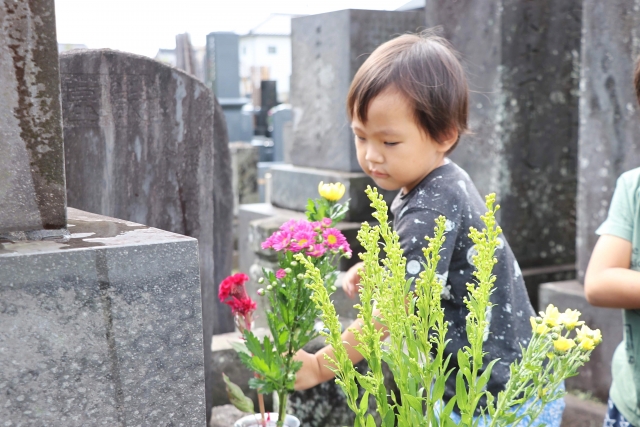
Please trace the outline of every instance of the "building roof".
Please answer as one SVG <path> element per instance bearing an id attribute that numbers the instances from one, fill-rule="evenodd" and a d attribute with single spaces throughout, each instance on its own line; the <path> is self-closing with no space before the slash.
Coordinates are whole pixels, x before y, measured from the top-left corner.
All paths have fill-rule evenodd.
<path id="1" fill-rule="evenodd" d="M 250 30 L 245 36 L 266 35 L 287 36 L 291 36 L 291 19 L 302 15 L 280 14 L 271 14 L 267 19 Z"/>
<path id="2" fill-rule="evenodd" d="M 408 2 L 396 9 L 396 11 L 408 11 L 420 9 L 425 7 L 426 3 L 426 0 L 409 0 Z"/>

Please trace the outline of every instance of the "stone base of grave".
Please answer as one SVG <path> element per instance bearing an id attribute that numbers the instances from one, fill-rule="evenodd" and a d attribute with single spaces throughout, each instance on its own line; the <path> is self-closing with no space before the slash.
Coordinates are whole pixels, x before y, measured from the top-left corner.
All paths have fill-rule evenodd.
<path id="1" fill-rule="evenodd" d="M 541 267 L 527 268 L 522 268 L 522 273 L 525 285 L 532 305 L 535 311 L 543 310 L 546 306 L 542 307 L 539 300 L 539 289 L 542 284 L 553 282 L 560 282 L 572 280 L 576 279 L 576 269 L 575 264 L 564 264 L 562 265 L 554 265 Z"/>
<path id="2" fill-rule="evenodd" d="M 606 414 L 607 410 L 606 404 L 594 401 L 585 400 L 571 394 L 567 394 L 564 398 L 566 405 L 562 420 L 561 427 L 602 427 L 604 418 Z"/>
<path id="3" fill-rule="evenodd" d="M 585 300 L 583 286 L 577 281 L 564 281 L 562 282 L 546 283 L 541 286 L 539 295 L 540 307 L 545 307 L 549 304 L 555 305 L 561 312 L 568 308 L 579 310 L 582 314 L 581 319 L 585 321 L 587 325 L 593 329 L 600 329 L 603 336 L 603 341 L 592 353 L 591 360 L 580 369 L 578 376 L 570 378 L 565 382 L 568 390 L 578 390 L 590 393 L 596 398 L 603 401 L 607 401 L 611 380 L 611 362 L 613 354 L 617 346 L 622 340 L 622 310 L 593 307 Z"/>
<path id="4" fill-rule="evenodd" d="M 200 286 L 197 243 L 195 239 L 125 221 L 92 214 L 68 208 L 68 225 L 71 236 L 67 241 L 0 241 L 0 381 L 5 402 L 0 409 L 0 418 L 7 425 L 49 425 L 82 426 L 102 424 L 114 426 L 131 425 L 202 425 L 206 423 Z"/>
<path id="5" fill-rule="evenodd" d="M 304 212 L 309 198 L 318 197 L 318 185 L 320 181 L 327 183 L 342 182 L 346 189 L 343 202 L 350 198 L 349 211 L 344 220 L 359 222 L 372 219 L 372 209 L 365 191 L 368 185 L 375 186 L 373 180 L 363 173 L 347 172 L 325 169 L 299 167 L 287 164 L 275 165 L 271 167 L 272 182 L 271 187 L 271 202 L 274 206 L 295 211 Z M 398 191 L 386 191 L 378 188 L 379 192 L 384 195 L 386 201 L 389 206 Z"/>

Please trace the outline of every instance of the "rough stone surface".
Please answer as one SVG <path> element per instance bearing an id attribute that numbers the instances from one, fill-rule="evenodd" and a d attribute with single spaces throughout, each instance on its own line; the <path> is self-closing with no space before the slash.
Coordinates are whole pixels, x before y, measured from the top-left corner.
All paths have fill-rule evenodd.
<path id="1" fill-rule="evenodd" d="M 201 306 L 197 244 L 195 239 L 121 220 L 99 216 L 68 208 L 70 237 L 67 241 L 28 241 L 0 243 L 0 330 L 0 382 L 5 403 L 0 407 L 0 418 L 4 425 L 57 426 L 82 426 L 102 424 L 113 426 L 152 425 L 196 426 L 205 424 Z"/>
<path id="2" fill-rule="evenodd" d="M 292 56 L 291 103 L 294 109 L 294 138 L 291 160 L 294 165 L 357 172 L 361 171 L 356 159 L 353 137 L 346 114 L 346 98 L 351 81 L 357 70 L 371 52 L 379 45 L 402 33 L 415 31 L 424 26 L 424 14 L 419 12 L 405 12 L 362 10 L 344 10 L 322 14 L 300 17 L 292 19 Z"/>
<path id="3" fill-rule="evenodd" d="M 617 179 L 620 174 L 640 165 L 640 121 L 637 111 L 638 105 L 633 84 L 634 61 L 640 53 L 640 39 L 636 29 L 640 27 L 640 14 L 629 12 L 638 10 L 637 2 L 629 0 L 602 1 L 586 0 L 584 4 L 584 29 L 582 43 L 582 66 L 580 90 L 580 119 L 578 205 L 577 212 L 578 223 L 577 240 L 578 278 L 582 281 L 593 248 L 597 239 L 595 231 L 606 217 Z"/>
<path id="4" fill-rule="evenodd" d="M 595 308 L 585 300 L 583 286 L 577 281 L 568 281 L 543 284 L 540 288 L 540 307 L 545 307 L 549 304 L 554 304 L 560 311 L 564 311 L 568 308 L 579 310 L 582 314 L 581 319 L 592 328 L 601 330 L 603 337 L 603 341 L 594 351 L 591 356 L 591 360 L 580 369 L 578 376 L 566 380 L 567 389 L 575 389 L 591 393 L 597 398 L 603 401 L 607 401 L 611 380 L 611 361 L 616 347 L 622 340 L 622 311 L 617 309 Z"/>
<path id="5" fill-rule="evenodd" d="M 344 184 L 346 189 L 345 194 L 340 201 L 344 202 L 350 198 L 349 209 L 345 221 L 371 221 L 373 211 L 370 205 L 370 201 L 364 192 L 368 185 L 375 187 L 374 181 L 362 172 L 344 172 L 335 170 L 300 167 L 284 164 L 280 165 L 274 164 L 271 168 L 272 181 L 271 202 L 274 206 L 295 211 L 304 212 L 309 198 L 318 198 L 318 182 L 340 182 Z M 397 192 L 393 191 L 386 191 L 378 188 L 379 193 L 383 194 L 386 202 L 390 205 Z"/>
<path id="6" fill-rule="evenodd" d="M 231 142 L 229 145 L 231 155 L 232 171 L 232 183 L 234 198 L 234 215 L 238 214 L 240 204 L 248 204 L 257 203 L 259 198 L 258 189 L 258 171 L 257 167 L 259 156 L 259 148 L 252 145 L 246 142 Z"/>
<path id="7" fill-rule="evenodd" d="M 70 205 L 84 210 L 140 223 L 197 238 L 199 243 L 205 349 L 205 359 L 209 360 L 208 348 L 212 334 L 233 330 L 233 319 L 217 298 L 217 284 L 231 272 L 233 203 L 229 147 L 224 116 L 218 103 L 203 83 L 181 71 L 144 57 L 108 50 L 72 51 L 60 56 L 68 200 Z M 209 397 L 213 386 L 207 373 L 207 388 Z"/>
<path id="8" fill-rule="evenodd" d="M 427 2 L 425 12 L 427 28 L 442 24 L 445 36 L 461 54 L 470 84 L 470 129 L 474 134 L 464 136 L 451 157 L 470 174 L 481 194 L 495 192 L 502 207 L 498 219 L 522 268 L 575 262 L 575 199 L 577 180 L 578 96 L 582 4 L 581 0 L 531 2 L 523 0 L 456 2 L 437 0 Z"/>
<path id="9" fill-rule="evenodd" d="M 66 224 L 66 207 L 64 161 L 60 103 L 58 57 L 55 25 L 54 0 L 20 1 L 0 0 L 0 154 L 0 233 L 6 232 L 64 228 Z"/>
<path id="10" fill-rule="evenodd" d="M 607 407 L 605 404 L 598 402 L 583 400 L 571 394 L 567 394 L 564 398 L 566 406 L 563 414 L 561 427 L 601 427 L 607 411 Z"/>

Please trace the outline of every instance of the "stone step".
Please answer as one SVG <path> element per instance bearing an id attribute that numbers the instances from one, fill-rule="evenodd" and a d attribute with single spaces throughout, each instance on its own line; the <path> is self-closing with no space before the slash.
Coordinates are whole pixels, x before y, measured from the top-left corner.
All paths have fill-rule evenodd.
<path id="1" fill-rule="evenodd" d="M 561 427 L 601 427 L 607 410 L 606 404 L 591 400 L 586 400 L 572 394 L 568 394 L 564 397 L 566 405 L 562 420 Z"/>

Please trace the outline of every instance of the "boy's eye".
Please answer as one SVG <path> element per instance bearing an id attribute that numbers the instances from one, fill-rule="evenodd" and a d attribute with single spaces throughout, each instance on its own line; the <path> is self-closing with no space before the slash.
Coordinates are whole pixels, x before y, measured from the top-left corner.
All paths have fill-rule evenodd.
<path id="1" fill-rule="evenodd" d="M 394 146 L 400 143 L 398 142 L 385 142 L 383 143 L 387 146 Z"/>
<path id="2" fill-rule="evenodd" d="M 365 141 L 365 138 L 362 137 L 358 135 L 356 135 L 356 138 L 361 141 Z"/>

